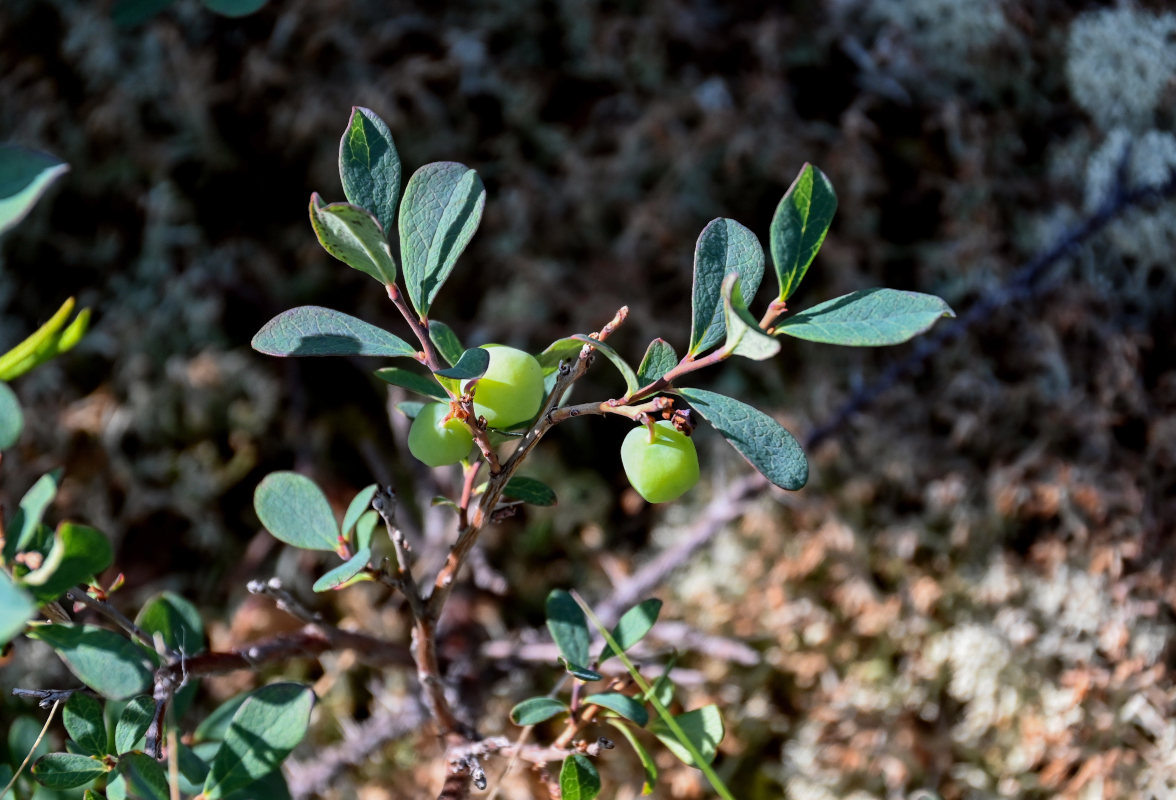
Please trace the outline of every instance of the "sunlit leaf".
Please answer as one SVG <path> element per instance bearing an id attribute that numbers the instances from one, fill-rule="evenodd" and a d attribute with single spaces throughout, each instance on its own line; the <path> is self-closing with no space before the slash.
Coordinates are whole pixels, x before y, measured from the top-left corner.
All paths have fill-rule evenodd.
<path id="1" fill-rule="evenodd" d="M 344 313 L 316 306 L 301 306 L 283 312 L 266 323 L 254 337 L 251 343 L 254 349 L 265 354 L 277 356 L 334 356 L 349 355 L 399 357 L 415 357 L 417 351 L 402 339 L 384 330 Z"/>

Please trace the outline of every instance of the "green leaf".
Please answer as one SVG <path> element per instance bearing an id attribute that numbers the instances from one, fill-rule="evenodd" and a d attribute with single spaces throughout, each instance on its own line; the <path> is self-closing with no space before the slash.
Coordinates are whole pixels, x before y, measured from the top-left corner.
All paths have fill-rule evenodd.
<path id="1" fill-rule="evenodd" d="M 730 273 L 724 281 L 722 289 L 723 297 L 723 310 L 726 327 L 727 338 L 722 349 L 733 354 L 755 360 L 764 360 L 772 357 L 781 350 L 779 340 L 764 333 L 748 309 L 743 297 L 738 276 Z"/>
<path id="2" fill-rule="evenodd" d="M 379 487 L 375 484 L 371 484 L 359 491 L 351 501 L 345 513 L 341 530 L 341 535 L 346 538 L 351 534 L 352 529 L 362 515 L 371 509 L 371 502 Z"/>
<path id="3" fill-rule="evenodd" d="M 804 486 L 808 477 L 808 464 L 802 449 L 791 433 L 769 416 L 746 404 L 729 397 L 701 389 L 683 388 L 677 392 L 760 472 L 773 484 L 786 490 L 798 490 Z"/>
<path id="4" fill-rule="evenodd" d="M 584 334 L 574 334 L 570 339 L 591 345 L 597 351 L 601 353 L 618 369 L 625 381 L 627 393 L 633 395 L 640 387 L 636 375 L 632 369 L 619 354 L 609 345 Z"/>
<path id="5" fill-rule="evenodd" d="M 133 796 L 146 800 L 169 800 L 170 796 L 167 777 L 162 765 L 147 754 L 139 752 L 133 752 L 120 756 L 118 764 L 118 772 L 124 777 Z"/>
<path id="6" fill-rule="evenodd" d="M 202 0 L 205 7 L 221 15 L 229 17 L 243 17 L 254 13 L 262 8 L 268 0 Z"/>
<path id="7" fill-rule="evenodd" d="M 514 724 L 522 726 L 534 725 L 570 710 L 566 704 L 553 698 L 545 697 L 533 697 L 516 704 L 510 713 L 510 718 Z"/>
<path id="8" fill-rule="evenodd" d="M 830 300 L 791 316 L 776 325 L 776 333 L 816 342 L 853 346 L 882 346 L 902 343 L 926 331 L 941 317 L 955 317 L 954 311 L 940 298 L 927 294 L 883 288 L 862 290 Z"/>
<path id="9" fill-rule="evenodd" d="M 152 721 L 155 710 L 155 705 L 150 695 L 141 695 L 133 698 L 123 709 L 115 728 L 115 753 L 120 755 L 140 748 L 146 733 Z"/>
<path id="10" fill-rule="evenodd" d="M 16 511 L 5 530 L 6 540 L 3 552 L 4 561 L 10 564 L 17 553 L 23 551 L 31 546 L 45 512 L 55 496 L 60 483 L 62 472 L 59 468 L 41 476 L 22 498 Z"/>
<path id="11" fill-rule="evenodd" d="M 724 734 L 724 728 L 721 715 L 717 706 L 712 704 L 675 716 L 675 720 L 705 761 L 709 763 L 713 760 Z M 689 766 L 697 766 L 687 748 L 682 744 L 664 721 L 658 718 L 649 727 L 650 732 L 654 733 L 681 761 Z"/>
<path id="12" fill-rule="evenodd" d="M 602 676 L 586 667 L 589 660 L 589 636 L 586 617 L 569 593 L 563 590 L 555 589 L 550 592 L 546 600 L 546 624 L 564 660 L 568 672 L 579 679 L 587 681 L 601 680 Z"/>
<path id="13" fill-rule="evenodd" d="M 448 396 L 442 387 L 431 377 L 411 370 L 395 367 L 385 367 L 375 371 L 376 377 L 385 382 L 437 400 L 448 400 Z"/>
<path id="14" fill-rule="evenodd" d="M 410 178 L 399 214 L 399 228 L 405 285 L 413 306 L 423 318 L 427 314 L 439 290 L 454 268 L 456 261 L 471 239 L 480 221 L 485 201 L 485 189 L 476 172 L 461 164 L 453 162 L 438 162 L 423 166 Z"/>
<path id="15" fill-rule="evenodd" d="M 152 597 L 141 609 L 135 620 L 136 624 L 149 635 L 160 634 L 164 643 L 169 649 L 182 652 L 188 657 L 205 651 L 203 622 L 197 608 L 186 599 L 169 591 L 164 591 Z"/>
<path id="16" fill-rule="evenodd" d="M 624 613 L 612 631 L 612 636 L 620 645 L 626 651 L 642 639 L 651 629 L 656 622 L 662 606 L 662 600 L 655 598 L 651 598 L 641 602 Z M 609 658 L 615 655 L 610 645 L 606 642 L 596 663 L 602 664 Z"/>
<path id="17" fill-rule="evenodd" d="M 27 715 L 20 715 L 11 721 L 7 735 L 8 755 L 8 760 L 11 765 L 20 765 L 31 751 L 33 760 L 48 753 L 50 748 L 50 743 L 48 739 L 41 739 L 40 743 L 36 744 L 44 722 Z"/>
<path id="18" fill-rule="evenodd" d="M 363 208 L 349 203 L 333 203 L 325 206 L 318 194 L 314 193 L 311 197 L 309 211 L 312 227 L 322 247 L 331 255 L 349 266 L 370 276 L 385 286 L 395 284 L 396 266 L 387 242 L 386 236 L 375 216 Z"/>
<path id="19" fill-rule="evenodd" d="M 45 642 L 56 650 L 67 666 L 80 681 L 101 695 L 110 699 L 122 700 L 144 692 L 151 686 L 153 670 L 151 663 L 140 648 L 119 634 L 95 626 L 61 625 L 37 625 L 29 628 L 25 635 Z"/>
<path id="20" fill-rule="evenodd" d="M 466 380 L 478 377 L 484 374 L 489 365 L 490 357 L 489 352 L 482 348 L 477 347 L 466 350 L 452 367 L 446 369 L 438 370 L 435 374 L 439 376 L 456 380 Z"/>
<path id="21" fill-rule="evenodd" d="M 0 381 L 0 450 L 6 449 L 16 444 L 23 428 L 23 413 L 17 397 L 7 383 Z"/>
<path id="22" fill-rule="evenodd" d="M 0 145 L 0 235 L 16 225 L 26 215 L 54 181 L 69 170 L 69 165 L 47 153 L 14 145 Z"/>
<path id="23" fill-rule="evenodd" d="M 629 726 L 617 719 L 613 718 L 606 721 L 621 732 L 628 741 L 641 762 L 644 773 L 644 780 L 642 790 L 643 795 L 651 794 L 658 779 L 658 770 L 655 762 L 650 754 L 637 738 Z"/>
<path id="24" fill-rule="evenodd" d="M 540 481 L 532 478 L 521 476 L 515 476 L 509 479 L 503 490 L 503 496 L 508 499 L 515 500 L 538 506 L 551 506 L 556 504 L 557 500 L 554 490 Z"/>
<path id="25" fill-rule="evenodd" d="M 248 698 L 249 693 L 243 693 L 232 697 L 222 703 L 198 725 L 194 732 L 194 739 L 196 743 L 219 742 L 223 739 L 235 713 Z"/>
<path id="26" fill-rule="evenodd" d="M 322 575 L 313 585 L 313 591 L 322 592 L 339 589 L 351 584 L 357 576 L 361 575 L 367 567 L 372 557 L 372 552 L 369 546 L 358 550 L 351 558 Z"/>
<path id="27" fill-rule="evenodd" d="M 179 773 L 179 789 L 183 795 L 194 796 L 199 794 L 202 788 L 208 772 L 208 765 L 189 747 L 181 743 L 179 744 L 177 758 Z"/>
<path id="28" fill-rule="evenodd" d="M 0 569 L 0 647 L 2 647 L 23 630 L 27 621 L 31 618 L 36 610 L 37 605 L 29 595 L 14 584 L 10 576 L 4 570 Z"/>
<path id="29" fill-rule="evenodd" d="M 723 339 L 725 331 L 721 289 L 725 276 L 733 272 L 741 277 L 747 298 L 754 297 L 762 279 L 765 261 L 762 247 L 754 233 L 734 220 L 719 218 L 710 222 L 701 233 L 696 244 L 692 298 L 692 327 L 688 354 L 695 355 L 713 346 Z"/>
<path id="30" fill-rule="evenodd" d="M 637 381 L 640 386 L 644 387 L 661 378 L 671 369 L 677 365 L 679 360 L 672 346 L 662 338 L 655 338 L 649 345 L 637 371 Z"/>
<path id="31" fill-rule="evenodd" d="M 88 309 L 82 311 L 67 328 L 66 324 L 75 306 L 75 299 L 71 297 L 66 299 L 52 317 L 24 340 L 0 356 L 0 380 L 10 381 L 73 346 L 84 331 L 89 319 Z"/>
<path id="32" fill-rule="evenodd" d="M 254 349 L 265 354 L 277 356 L 329 356 L 354 355 L 388 357 L 415 357 L 417 351 L 402 339 L 384 330 L 344 313 L 316 306 L 301 306 L 281 313 L 266 323 L 254 337 L 251 343 Z"/>
<path id="33" fill-rule="evenodd" d="M 44 755 L 33 764 L 32 771 L 33 777 L 41 784 L 52 789 L 66 789 L 80 787 L 90 783 L 97 778 L 109 772 L 110 768 L 101 761 L 86 755 L 57 752 Z"/>
<path id="34" fill-rule="evenodd" d="M 40 603 L 55 599 L 78 584 L 88 581 L 96 574 L 107 568 L 113 561 L 113 551 L 105 535 L 92 527 L 65 522 L 58 527 L 51 550 L 41 566 L 23 577 L 22 582 Z"/>
<path id="35" fill-rule="evenodd" d="M 402 172 L 401 163 L 389 128 L 371 109 L 353 106 L 347 129 L 340 140 L 339 159 L 339 171 L 345 195 L 349 202 L 366 210 L 374 215 L 384 233 L 390 231 L 395 220 L 400 191 Z"/>
<path id="36" fill-rule="evenodd" d="M 582 702 L 603 707 L 615 712 L 623 717 L 632 721 L 639 726 L 645 726 L 649 720 L 649 715 L 643 704 L 624 694 L 613 692 L 588 695 Z"/>
<path id="37" fill-rule="evenodd" d="M 377 512 L 373 510 L 369 510 L 361 515 L 355 526 L 355 534 L 353 538 L 353 545 L 356 550 L 366 548 L 370 548 L 374 531 L 377 524 L 380 518 Z"/>
<path id="38" fill-rule="evenodd" d="M 297 683 L 274 683 L 252 692 L 236 712 L 210 767 L 203 792 L 207 800 L 218 800 L 275 770 L 305 735 L 314 701 L 314 695 L 310 688 Z"/>
<path id="39" fill-rule="evenodd" d="M 173 4 L 176 0 L 116 0 L 111 15 L 115 24 L 122 27 L 134 27 L 147 21 Z"/>
<path id="40" fill-rule="evenodd" d="M 584 346 L 583 340 L 569 337 L 564 337 L 553 342 L 539 354 L 535 356 L 545 375 L 553 373 L 557 370 L 561 361 L 578 357 Z"/>
<path id="41" fill-rule="evenodd" d="M 396 404 L 396 409 L 410 420 L 414 420 L 426 403 L 415 401 L 407 401 Z"/>
<path id="42" fill-rule="evenodd" d="M 290 545 L 304 549 L 336 551 L 339 545 L 339 530 L 329 503 L 319 487 L 310 479 L 295 472 L 279 471 L 267 475 L 255 489 L 254 508 L 263 526 L 276 538 Z"/>
<path id="43" fill-rule="evenodd" d="M 837 199 L 830 180 L 817 168 L 806 163 L 778 205 L 770 229 L 770 249 L 780 287 L 779 300 L 786 301 L 794 292 L 803 278 L 824 240 L 837 208 Z"/>
<path id="44" fill-rule="evenodd" d="M 466 351 L 455 332 L 443 322 L 435 320 L 429 320 L 429 334 L 431 340 L 447 363 L 453 366 Z"/>
<path id="45" fill-rule="evenodd" d="M 592 800 L 599 794 L 601 786 L 599 773 L 588 758 L 580 754 L 573 754 L 566 758 L 560 771 L 559 782 L 562 800 Z"/>
<path id="46" fill-rule="evenodd" d="M 108 739 L 102 705 L 98 700 L 84 692 L 74 692 L 63 707 L 63 720 L 64 726 L 71 739 L 87 754 L 99 756 L 106 754 Z"/>

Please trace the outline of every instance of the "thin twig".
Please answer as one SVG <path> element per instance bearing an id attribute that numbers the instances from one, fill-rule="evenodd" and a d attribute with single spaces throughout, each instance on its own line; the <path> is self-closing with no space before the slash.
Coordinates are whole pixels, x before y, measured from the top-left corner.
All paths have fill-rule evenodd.
<path id="1" fill-rule="evenodd" d="M 309 624 L 318 624 L 322 622 L 321 615 L 310 611 L 292 596 L 284 587 L 280 579 L 272 576 L 268 581 L 254 580 L 248 582 L 246 588 L 252 594 L 264 595 L 274 600 L 277 607 L 304 623 Z"/>
<path id="2" fill-rule="evenodd" d="M 155 650 L 155 644 L 151 636 L 107 602 L 95 599 L 85 592 L 77 589 L 69 589 L 65 594 L 66 598 L 74 602 L 87 606 L 108 619 L 132 637 L 151 649 Z M 179 655 L 168 649 L 169 658 Z"/>
<path id="3" fill-rule="evenodd" d="M 2 800 L 12 788 L 43 740 L 58 708 L 62 701 L 58 700 L 53 703 L 49 714 L 37 738 L 34 742 L 28 753 L 20 765 L 7 785 L 0 792 L 0 800 Z"/>

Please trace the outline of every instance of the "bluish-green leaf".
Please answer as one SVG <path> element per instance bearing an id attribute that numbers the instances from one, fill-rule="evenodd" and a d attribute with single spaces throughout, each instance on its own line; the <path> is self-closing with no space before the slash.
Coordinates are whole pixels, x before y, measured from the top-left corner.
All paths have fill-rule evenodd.
<path id="1" fill-rule="evenodd" d="M 662 600 L 655 598 L 651 598 L 641 602 L 624 613 L 611 632 L 613 637 L 625 652 L 642 639 L 651 629 L 656 622 L 662 606 Z M 616 654 L 606 642 L 596 663 L 602 664 L 609 658 Z"/>
<path id="2" fill-rule="evenodd" d="M 724 339 L 725 327 L 721 288 L 726 274 L 733 272 L 740 276 L 746 297 L 753 298 L 763 276 L 765 261 L 762 247 L 754 233 L 733 219 L 718 218 L 712 221 L 704 228 L 696 243 L 692 299 L 692 326 L 689 351 L 693 356 L 711 347 Z"/>
<path id="3" fill-rule="evenodd" d="M 399 228 L 405 285 L 412 304 L 419 314 L 426 315 L 442 285 L 449 276 L 480 222 L 485 200 L 485 189 L 476 171 L 456 162 L 438 162 L 423 166 L 410 178 L 399 213 Z"/>
<path id="4" fill-rule="evenodd" d="M 554 589 L 549 594 L 546 600 L 546 623 L 550 633 L 569 669 L 574 666 L 583 668 L 589 661 L 589 647 L 590 641 L 586 617 L 570 594 L 564 590 Z"/>
<path id="5" fill-rule="evenodd" d="M 111 14 L 112 20 L 116 25 L 126 28 L 137 26 L 149 20 L 173 4 L 176 0 L 115 0 Z"/>
<path id="6" fill-rule="evenodd" d="M 585 756 L 578 754 L 572 754 L 565 759 L 561 768 L 559 779 L 560 791 L 562 800 L 594 800 L 600 792 L 601 784 L 599 773 L 591 761 Z"/>
<path id="7" fill-rule="evenodd" d="M 177 757 L 179 777 L 179 788 L 182 795 L 189 796 L 199 795 L 208 772 L 208 766 L 191 748 L 180 742 Z"/>
<path id="8" fill-rule="evenodd" d="M 643 767 L 644 779 L 642 790 L 643 795 L 651 794 L 658 779 L 658 770 L 655 761 L 648 751 L 637 738 L 629 726 L 620 720 L 613 718 L 606 721 L 625 737 L 638 757 Z"/>
<path id="9" fill-rule="evenodd" d="M 808 464 L 802 449 L 792 434 L 768 415 L 738 400 L 706 390 L 683 387 L 677 392 L 742 455 L 773 484 L 786 490 L 798 490 L 804 486 L 808 477 Z"/>
<path id="10" fill-rule="evenodd" d="M 570 710 L 566 704 L 553 698 L 545 697 L 533 697 L 516 704 L 510 713 L 510 718 L 514 724 L 522 726 L 534 725 Z"/>
<path id="11" fill-rule="evenodd" d="M 811 341 L 852 346 L 882 346 L 902 343 L 926 331 L 940 318 L 956 316 L 951 308 L 940 298 L 927 294 L 883 288 L 862 290 L 830 300 L 784 319 L 776 325 L 776 332 Z"/>
<path id="12" fill-rule="evenodd" d="M 384 231 L 375 217 L 365 209 L 349 203 L 333 203 L 325 206 L 316 192 L 311 198 L 309 212 L 312 227 L 322 247 L 331 255 L 349 266 L 370 276 L 385 285 L 394 284 L 396 277 L 396 267 Z"/>
<path id="13" fill-rule="evenodd" d="M 29 628 L 26 635 L 45 642 L 55 649 L 75 676 L 83 683 L 104 697 L 117 700 L 125 699 L 145 691 L 151 686 L 153 666 L 141 649 L 123 636 L 108 630 L 92 626 L 64 625 L 37 625 Z"/>
<path id="14" fill-rule="evenodd" d="M 310 479 L 295 472 L 279 471 L 267 475 L 255 489 L 254 508 L 263 526 L 276 538 L 288 544 L 305 549 L 335 551 L 339 544 L 339 530 L 329 503 L 319 487 Z"/>
<path id="15" fill-rule="evenodd" d="M 38 741 L 44 720 L 36 719 L 28 715 L 20 715 L 10 721 L 7 734 L 8 761 L 10 765 L 20 765 L 28 755 L 32 752 L 31 760 L 35 760 L 50 751 L 50 741 L 46 738 L 42 738 Z"/>
<path id="16" fill-rule="evenodd" d="M 194 738 L 197 743 L 218 742 L 222 740 L 236 712 L 249 697 L 246 692 L 232 697 L 222 703 L 207 716 L 196 728 L 194 732 Z M 211 753 L 206 760 L 211 760 Z"/>
<path id="17" fill-rule="evenodd" d="M 437 320 L 429 320 L 429 332 L 430 338 L 442 357 L 450 365 L 456 364 L 465 350 L 459 338 L 449 325 Z"/>
<path id="18" fill-rule="evenodd" d="M 637 371 L 637 381 L 640 386 L 644 387 L 664 376 L 667 372 L 678 364 L 678 358 L 672 346 L 662 338 L 655 338 L 649 345 Z"/>
<path id="19" fill-rule="evenodd" d="M 643 727 L 649 722 L 649 715 L 643 704 L 631 697 L 617 692 L 608 692 L 606 693 L 593 694 L 584 698 L 583 702 L 600 706 L 615 712 L 623 717 L 632 721 L 639 726 Z"/>
<path id="20" fill-rule="evenodd" d="M 6 449 L 14 445 L 18 440 L 23 427 L 23 413 L 16 395 L 5 382 L 0 381 L 0 450 Z"/>
<path id="21" fill-rule="evenodd" d="M 445 391 L 432 377 L 413 371 L 397 367 L 385 367 L 375 371 L 375 376 L 385 382 L 437 400 L 445 400 L 449 399 Z"/>
<path id="22" fill-rule="evenodd" d="M 55 599 L 78 584 L 88 581 L 95 575 L 110 566 L 113 560 L 113 552 L 107 537 L 95 528 L 66 522 L 61 524 L 55 534 L 53 545 L 41 566 L 23 577 L 22 582 L 40 603 Z"/>
<path id="23" fill-rule="evenodd" d="M 0 647 L 6 645 L 10 640 L 24 629 L 26 623 L 33 615 L 37 607 L 32 597 L 15 585 L 9 575 L 4 571 L 0 569 Z"/>
<path id="24" fill-rule="evenodd" d="M 5 563 L 11 563 L 16 554 L 23 551 L 32 545 L 38 528 L 45 512 L 55 496 L 61 479 L 62 470 L 56 469 L 41 476 L 25 494 L 19 503 L 16 511 L 6 527 L 5 534 L 6 538 L 3 554 Z"/>
<path id="25" fill-rule="evenodd" d="M 307 729 L 315 697 L 309 687 L 294 683 L 275 683 L 254 691 L 237 710 L 212 763 L 203 790 L 206 800 L 218 800 L 273 771 L 303 738 Z"/>
<path id="26" fill-rule="evenodd" d="M 74 692 L 63 707 L 63 724 L 70 737 L 86 754 L 100 756 L 106 754 L 108 739 L 102 705 L 97 699 L 84 692 Z"/>
<path id="27" fill-rule="evenodd" d="M 131 752 L 121 756 L 118 763 L 118 772 L 124 777 L 133 796 L 142 800 L 169 800 L 170 796 L 167 777 L 161 764 L 145 753 L 139 752 Z"/>
<path id="28" fill-rule="evenodd" d="M 701 708 L 675 716 L 674 718 L 706 762 L 712 762 L 724 735 L 724 728 L 722 718 L 717 705 L 711 704 Z M 687 748 L 682 745 L 674 734 L 659 717 L 650 724 L 649 729 L 654 734 L 684 763 L 690 766 L 696 766 Z"/>
<path id="29" fill-rule="evenodd" d="M 349 202 L 373 214 L 385 233 L 391 230 L 396 218 L 396 211 L 399 199 L 402 173 L 401 163 L 389 128 L 372 110 L 362 107 L 353 107 L 347 128 L 341 138 L 339 153 L 339 171 L 345 195 Z"/>
<path id="30" fill-rule="evenodd" d="M 221 15 L 229 17 L 243 17 L 254 13 L 262 8 L 269 0 L 202 0 L 205 7 Z"/>
<path id="31" fill-rule="evenodd" d="M 150 695 L 140 695 L 131 699 L 123 709 L 115 728 L 115 745 L 116 753 L 120 755 L 141 748 L 146 733 L 152 721 L 155 710 L 155 704 Z"/>
<path id="32" fill-rule="evenodd" d="M 723 297 L 723 309 L 727 337 L 723 349 L 733 354 L 755 360 L 763 360 L 773 357 L 780 349 L 779 341 L 773 337 L 764 333 L 748 309 L 741 291 L 741 283 L 737 275 L 731 274 L 724 280 L 722 291 Z"/>
<path id="33" fill-rule="evenodd" d="M 84 755 L 58 752 L 44 755 L 33 764 L 32 773 L 35 779 L 44 786 L 53 789 L 68 789 L 84 786 L 111 770 L 100 760 Z"/>
<path id="34" fill-rule="evenodd" d="M 488 351 L 480 347 L 475 347 L 465 351 L 453 366 L 442 370 L 438 370 L 435 374 L 439 376 L 456 380 L 467 380 L 479 377 L 484 374 L 489 365 L 490 355 Z"/>
<path id="35" fill-rule="evenodd" d="M 604 355 L 620 372 L 625 382 L 627 393 L 632 394 L 640 387 L 636 375 L 633 370 L 614 348 L 604 342 L 582 334 L 574 334 L 571 339 L 589 344 L 598 352 Z"/>
<path id="36" fill-rule="evenodd" d="M 351 558 L 322 575 L 313 585 L 313 591 L 322 592 L 339 589 L 351 584 L 357 576 L 361 575 L 367 567 L 372 557 L 372 552 L 369 546 L 358 550 Z"/>
<path id="37" fill-rule="evenodd" d="M 817 168 L 807 162 L 778 205 L 770 229 L 770 249 L 780 287 L 778 298 L 783 301 L 792 295 L 803 278 L 824 240 L 837 208 L 837 199 L 830 180 Z"/>
<path id="38" fill-rule="evenodd" d="M 345 513 L 340 533 L 345 537 L 350 537 L 353 528 L 363 514 L 371 509 L 371 502 L 378 488 L 378 484 L 370 484 L 358 492 L 350 503 Z"/>
<path id="39" fill-rule="evenodd" d="M 252 340 L 252 347 L 259 352 L 276 356 L 344 356 L 353 355 L 387 357 L 415 357 L 417 351 L 402 339 L 384 330 L 344 313 L 317 306 L 301 306 L 281 313 L 265 324 Z"/>
<path id="40" fill-rule="evenodd" d="M 353 548 L 357 550 L 365 548 L 370 548 L 375 528 L 380 519 L 378 513 L 373 510 L 369 510 L 362 514 L 356 524 L 353 539 Z"/>
<path id="41" fill-rule="evenodd" d="M 159 634 L 167 647 L 172 650 L 181 651 L 188 657 L 204 651 L 204 626 L 199 612 L 193 604 L 181 596 L 168 591 L 164 591 L 152 597 L 141 609 L 135 620 L 136 624 L 149 635 Z"/>
<path id="42" fill-rule="evenodd" d="M 68 165 L 50 154 L 14 145 L 0 145 L 0 235 L 15 226 L 30 210 L 53 182 L 70 169 Z"/>
<path id="43" fill-rule="evenodd" d="M 410 420 L 414 420 L 427 403 L 416 401 L 406 401 L 397 404 L 396 409 Z"/>
<path id="44" fill-rule="evenodd" d="M 506 499 L 519 501 L 538 506 L 551 506 L 556 504 L 557 500 L 554 490 L 539 480 L 523 476 L 515 476 L 509 479 L 503 490 L 503 495 Z"/>

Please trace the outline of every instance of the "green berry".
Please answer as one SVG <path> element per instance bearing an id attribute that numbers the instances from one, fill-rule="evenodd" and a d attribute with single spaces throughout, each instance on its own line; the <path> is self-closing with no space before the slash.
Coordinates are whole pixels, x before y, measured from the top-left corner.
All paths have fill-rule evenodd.
<path id="1" fill-rule="evenodd" d="M 474 438 L 467 425 L 459 419 L 449 418 L 450 408 L 448 403 L 435 402 L 425 405 L 418 414 L 411 425 L 408 437 L 408 447 L 414 457 L 431 467 L 437 467 L 455 464 L 468 455 Z"/>
<path id="2" fill-rule="evenodd" d="M 539 410 L 545 395 L 543 373 L 538 361 L 526 352 L 503 345 L 492 344 L 482 346 L 490 355 L 489 365 L 485 373 L 477 380 L 474 393 L 474 409 L 476 414 L 485 418 L 489 428 L 508 429 L 533 418 Z M 468 380 L 463 386 L 463 392 L 469 384 Z"/>
<path id="3" fill-rule="evenodd" d="M 626 475 L 634 489 L 648 502 L 659 503 L 671 501 L 681 496 L 698 482 L 700 475 L 697 453 L 692 440 L 679 431 L 668 421 L 657 421 L 654 427 L 654 437 L 651 443 L 649 429 L 643 425 L 630 431 L 621 446 L 621 457 Z"/>

